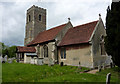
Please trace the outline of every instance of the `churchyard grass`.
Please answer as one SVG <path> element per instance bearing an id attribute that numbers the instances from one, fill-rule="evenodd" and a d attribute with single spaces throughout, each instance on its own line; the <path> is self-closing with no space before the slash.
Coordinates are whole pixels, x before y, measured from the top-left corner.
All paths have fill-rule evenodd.
<path id="1" fill-rule="evenodd" d="M 2 64 L 2 81 L 5 82 L 105 82 L 106 80 L 106 74 L 110 72 L 111 72 L 112 76 L 111 77 L 111 81 L 114 82 L 120 82 L 120 80 L 118 80 L 118 74 L 115 70 L 115 74 L 114 71 L 114 70 L 118 69 L 117 68 L 116 66 L 114 69 L 105 69 L 105 70 L 95 74 L 84 73 L 80 73 L 81 71 L 88 70 L 88 68 L 84 68 L 84 66 L 81 70 L 74 66 L 62 66 L 62 67 L 58 65 L 51 66 L 45 65 L 40 66 L 40 65 L 25 64 L 21 63 L 17 63 L 13 62 L 14 63 L 6 63 Z"/>

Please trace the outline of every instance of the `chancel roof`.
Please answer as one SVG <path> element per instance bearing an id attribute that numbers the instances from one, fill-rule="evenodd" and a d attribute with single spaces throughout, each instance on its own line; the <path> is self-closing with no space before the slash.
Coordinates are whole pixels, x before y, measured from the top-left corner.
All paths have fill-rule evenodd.
<path id="1" fill-rule="evenodd" d="M 95 21 L 85 24 L 74 27 L 69 29 L 60 43 L 59 46 L 69 45 L 76 44 L 85 43 L 89 42 L 89 40 L 98 22 L 98 21 L 99 20 Z"/>

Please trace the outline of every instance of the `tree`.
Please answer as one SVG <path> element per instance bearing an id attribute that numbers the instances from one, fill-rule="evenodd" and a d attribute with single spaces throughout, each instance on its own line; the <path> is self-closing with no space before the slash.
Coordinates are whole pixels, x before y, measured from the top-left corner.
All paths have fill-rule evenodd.
<path id="1" fill-rule="evenodd" d="M 109 6 L 107 9 L 106 24 L 106 33 L 107 35 L 105 39 L 105 45 L 106 51 L 108 54 L 109 55 L 113 56 L 112 57 L 112 59 L 115 64 L 116 65 L 120 67 L 120 2 L 112 2 L 111 6 L 111 10 Z"/>
<path id="2" fill-rule="evenodd" d="M 9 58 L 14 57 L 16 56 L 16 46 L 13 46 L 9 47 L 4 44 L 5 43 L 0 42 L 0 56 L 2 53 L 3 58 L 5 55 L 8 55 L 8 57 L 11 57 Z"/>
<path id="3" fill-rule="evenodd" d="M 8 48 L 8 57 L 11 57 L 9 58 L 14 57 L 16 56 L 16 46 L 12 46 Z"/>
<path id="4" fill-rule="evenodd" d="M 8 45 L 7 47 L 4 43 L 0 42 L 0 56 L 2 54 L 3 57 L 8 54 L 8 49 L 7 51 Z"/>

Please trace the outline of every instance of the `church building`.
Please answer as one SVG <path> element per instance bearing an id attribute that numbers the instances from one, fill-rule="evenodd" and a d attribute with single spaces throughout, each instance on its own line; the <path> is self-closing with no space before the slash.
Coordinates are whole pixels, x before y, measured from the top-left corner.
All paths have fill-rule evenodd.
<path id="1" fill-rule="evenodd" d="M 68 18 L 68 22 L 65 23 L 52 28 L 48 30 L 46 30 L 46 9 L 41 8 L 37 6 L 33 5 L 32 7 L 27 10 L 26 21 L 26 30 L 24 42 L 24 46 L 17 46 L 16 53 L 17 51 L 16 56 L 18 60 L 18 62 L 22 62 L 27 63 L 42 65 L 43 64 L 58 64 L 62 63 L 65 65 L 79 66 L 78 65 L 85 67 L 93 68 L 98 67 L 98 66 L 103 64 L 107 65 L 110 63 L 110 59 L 109 61 L 106 51 L 105 53 L 104 41 L 104 37 L 106 36 L 106 31 L 102 20 L 100 14 L 98 20 L 90 22 L 85 24 L 79 25 L 74 27 L 71 22 L 70 19 L 71 18 Z"/>

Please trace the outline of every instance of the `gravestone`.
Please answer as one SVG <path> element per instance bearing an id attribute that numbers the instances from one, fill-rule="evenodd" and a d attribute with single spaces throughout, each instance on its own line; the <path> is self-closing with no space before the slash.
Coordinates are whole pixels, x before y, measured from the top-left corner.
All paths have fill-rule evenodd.
<path id="1" fill-rule="evenodd" d="M 8 59 L 8 63 L 12 63 L 13 60 L 10 58 Z"/>
<path id="2" fill-rule="evenodd" d="M 105 64 L 103 62 L 103 67 L 102 67 L 104 71 L 105 67 Z"/>
<path id="3" fill-rule="evenodd" d="M 6 63 L 7 61 L 7 57 L 9 56 L 5 55 L 4 60 Z"/>
<path id="4" fill-rule="evenodd" d="M 101 65 L 98 66 L 98 71 L 101 72 Z"/>
<path id="5" fill-rule="evenodd" d="M 16 58 L 14 57 L 12 59 L 14 62 Z"/>
<path id="6" fill-rule="evenodd" d="M 15 60 L 15 57 L 13 57 L 12 60 Z"/>
<path id="7" fill-rule="evenodd" d="M 19 62 L 19 56 L 16 57 L 16 62 Z"/>
<path id="8" fill-rule="evenodd" d="M 80 67 L 80 61 L 79 64 L 78 69 L 82 69 L 81 65 Z"/>
<path id="9" fill-rule="evenodd" d="M 38 65 L 43 65 L 43 58 L 38 58 Z"/>
<path id="10" fill-rule="evenodd" d="M 63 66 L 65 64 L 62 62 L 61 61 L 60 66 Z"/>
<path id="11" fill-rule="evenodd" d="M 110 66 L 111 69 L 113 65 L 111 61 Z"/>
<path id="12" fill-rule="evenodd" d="M 5 63 L 5 60 L 2 56 L 2 63 Z"/>
<path id="13" fill-rule="evenodd" d="M 108 73 L 106 79 L 106 84 L 110 84 L 111 73 Z"/>

